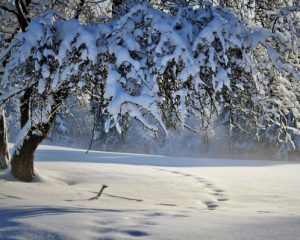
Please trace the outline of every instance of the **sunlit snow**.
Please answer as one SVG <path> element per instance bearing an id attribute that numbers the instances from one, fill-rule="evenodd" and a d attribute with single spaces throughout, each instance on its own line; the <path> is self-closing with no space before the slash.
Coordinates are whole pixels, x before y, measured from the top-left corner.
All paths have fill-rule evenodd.
<path id="1" fill-rule="evenodd" d="M 50 146 L 40 146 L 37 151 L 35 160 L 36 174 L 34 181 L 30 183 L 19 182 L 12 177 L 9 169 L 0 173 L 0 239 L 166 239 L 300 239 L 300 191 L 299 187 L 300 175 L 300 164 L 288 162 L 189 158 L 183 158 L 101 152 L 92 151 L 87 154 L 82 150 Z M 109 185 L 98 200 L 93 200 L 103 184 Z"/>

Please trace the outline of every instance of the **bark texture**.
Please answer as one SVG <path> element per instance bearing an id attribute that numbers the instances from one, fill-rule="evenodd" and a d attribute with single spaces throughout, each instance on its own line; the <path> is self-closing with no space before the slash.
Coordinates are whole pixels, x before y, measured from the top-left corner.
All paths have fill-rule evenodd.
<path id="1" fill-rule="evenodd" d="M 13 176 L 22 181 L 28 182 L 33 180 L 35 174 L 34 171 L 34 160 L 35 152 L 38 146 L 42 141 L 42 140 L 46 138 L 50 131 L 51 127 L 54 122 L 56 115 L 56 111 L 52 116 L 48 123 L 40 124 L 35 128 L 32 128 L 28 133 L 26 138 L 23 142 L 22 146 L 18 150 L 13 153 L 11 161 L 12 168 L 12 172 Z M 36 135 L 32 132 L 38 128 L 42 134 Z"/>
<path id="2" fill-rule="evenodd" d="M 7 137 L 7 133 L 5 120 L 4 109 L 1 113 L 0 111 L 0 170 L 6 169 L 8 167 L 9 157 L 10 159 L 8 144 Z"/>
<path id="3" fill-rule="evenodd" d="M 25 126 L 30 117 L 30 100 L 31 90 L 29 87 L 25 92 L 23 96 L 21 98 L 21 104 L 20 108 L 21 118 L 20 117 L 21 123 L 21 129 Z"/>

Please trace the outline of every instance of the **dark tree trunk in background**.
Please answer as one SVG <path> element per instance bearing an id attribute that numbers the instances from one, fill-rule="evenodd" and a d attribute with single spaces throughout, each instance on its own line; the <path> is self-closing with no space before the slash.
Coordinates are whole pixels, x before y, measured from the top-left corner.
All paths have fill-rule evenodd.
<path id="1" fill-rule="evenodd" d="M 116 16 L 118 13 L 118 8 L 119 8 L 121 7 L 124 0 L 113 0 L 112 8 L 112 12 L 113 16 Z"/>
<path id="2" fill-rule="evenodd" d="M 8 167 L 9 157 L 10 159 L 8 144 L 7 137 L 7 133 L 5 121 L 4 109 L 1 113 L 0 111 L 0 170 L 6 169 Z"/>
<path id="3" fill-rule="evenodd" d="M 85 4 L 85 0 L 80 0 L 79 5 L 75 13 L 74 18 L 75 19 L 79 19 L 79 17 L 83 10 L 83 5 Z"/>
<path id="4" fill-rule="evenodd" d="M 12 172 L 13 176 L 19 179 L 19 180 L 28 182 L 34 179 L 34 163 L 33 165 L 34 160 L 35 152 L 38 146 L 42 141 L 42 140 L 46 138 L 49 133 L 51 129 L 52 124 L 53 124 L 57 113 L 55 111 L 50 119 L 47 123 L 39 124 L 38 129 L 42 132 L 39 136 L 32 133 L 37 128 L 32 128 L 28 133 L 26 138 L 23 142 L 22 146 L 17 150 L 13 153 L 11 161 L 12 168 Z"/>

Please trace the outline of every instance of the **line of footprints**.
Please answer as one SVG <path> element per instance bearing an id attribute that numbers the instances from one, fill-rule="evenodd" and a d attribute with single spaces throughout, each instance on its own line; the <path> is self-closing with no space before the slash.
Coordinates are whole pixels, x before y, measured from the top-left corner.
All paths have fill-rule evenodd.
<path id="1" fill-rule="evenodd" d="M 212 195 L 215 200 L 213 201 L 208 201 L 204 202 L 207 207 L 208 210 L 214 210 L 220 205 L 217 203 L 228 201 L 228 199 L 224 197 L 225 193 L 225 191 L 221 189 L 215 187 L 214 184 L 211 183 L 206 180 L 206 179 L 194 176 L 193 175 L 175 171 L 169 171 L 165 169 L 160 169 L 156 168 L 157 170 L 171 172 L 171 173 L 181 175 L 185 177 L 189 177 L 194 179 L 196 181 L 201 184 L 204 189 L 210 194 Z"/>

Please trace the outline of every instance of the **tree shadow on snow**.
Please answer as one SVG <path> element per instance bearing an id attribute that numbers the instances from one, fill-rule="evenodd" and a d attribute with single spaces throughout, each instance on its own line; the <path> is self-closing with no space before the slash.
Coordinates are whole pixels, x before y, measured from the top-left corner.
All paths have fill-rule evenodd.
<path id="1" fill-rule="evenodd" d="M 53 207 L 19 207 L 15 208 L 10 208 L 0 209 L 0 239 L 15 239 L 21 236 L 25 239 L 64 239 L 71 236 L 64 236 L 64 233 L 58 230 L 57 232 L 51 228 L 47 229 L 48 225 L 58 220 L 63 222 L 59 217 L 59 215 L 70 214 L 89 214 L 93 215 L 97 214 L 103 215 L 104 212 L 117 213 L 128 212 L 129 210 L 102 209 L 80 208 Z M 135 236 L 143 236 L 148 234 L 143 232 L 135 230 L 128 230 L 123 231 L 124 234 Z M 67 219 L 71 219 L 74 218 L 74 215 L 70 215 Z M 35 227 L 37 222 L 40 223 L 36 226 L 40 226 L 39 228 Z M 56 214 L 58 218 L 52 218 Z M 81 219 L 78 215 L 77 219 Z M 50 220 L 46 220 L 49 216 Z M 28 222 L 29 218 L 32 220 Z M 32 226 L 30 222 L 34 224 Z"/>

